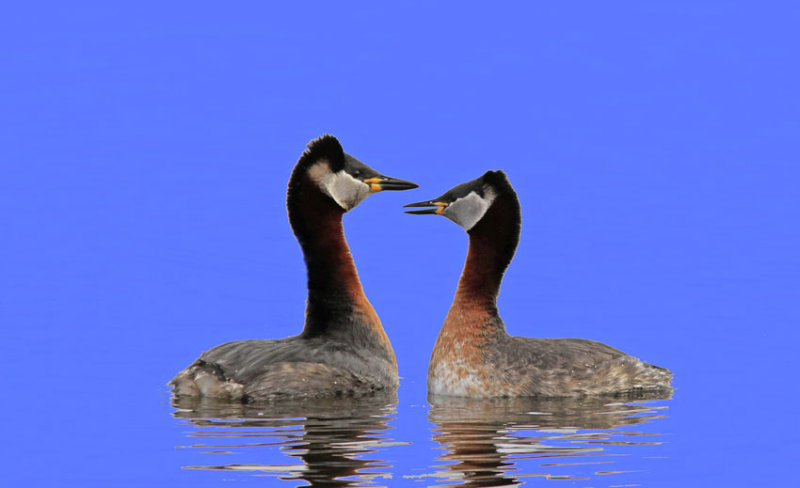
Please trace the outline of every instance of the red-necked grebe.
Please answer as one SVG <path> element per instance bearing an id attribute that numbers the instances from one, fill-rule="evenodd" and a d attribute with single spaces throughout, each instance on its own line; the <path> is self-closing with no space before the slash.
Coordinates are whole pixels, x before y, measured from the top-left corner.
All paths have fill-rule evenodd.
<path id="1" fill-rule="evenodd" d="M 242 401 L 269 400 L 286 397 L 323 397 L 368 394 L 375 391 L 395 389 L 399 382 L 394 351 L 375 311 L 364 294 L 343 230 L 342 217 L 371 194 L 384 190 L 405 190 L 418 187 L 414 183 L 385 176 L 345 153 L 335 136 L 325 135 L 310 142 L 291 173 L 287 193 L 287 207 L 291 226 L 304 254 L 308 276 L 308 296 L 304 329 L 300 335 L 277 340 L 246 340 L 226 343 L 204 352 L 199 359 L 175 376 L 169 383 L 176 395 L 219 397 Z"/>
<path id="2" fill-rule="evenodd" d="M 511 260 L 518 244 L 521 221 L 519 200 L 503 171 L 489 171 L 479 178 L 455 187 L 436 199 L 410 204 L 405 207 L 433 207 L 407 212 L 414 214 L 434 214 L 443 215 L 463 227 L 469 235 L 468 254 L 452 305 L 441 329 L 430 359 L 427 383 L 430 394 L 471 397 L 534 396 L 550 397 L 613 394 L 633 394 L 651 391 L 671 392 L 670 382 L 672 375 L 668 370 L 646 363 L 604 344 L 584 339 L 540 339 L 509 336 L 497 311 L 496 300 L 503 275 Z"/>

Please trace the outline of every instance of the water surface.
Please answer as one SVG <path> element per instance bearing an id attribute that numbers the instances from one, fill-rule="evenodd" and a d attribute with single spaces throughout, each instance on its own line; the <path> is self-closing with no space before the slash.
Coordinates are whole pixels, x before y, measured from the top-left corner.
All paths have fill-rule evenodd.
<path id="1" fill-rule="evenodd" d="M 373 398 L 291 402 L 254 406 L 185 398 L 173 400 L 173 415 L 182 427 L 186 442 L 177 448 L 193 450 L 192 463 L 175 468 L 230 472 L 235 480 L 248 477 L 268 477 L 290 486 L 392 486 L 400 484 L 471 487 L 517 485 L 545 480 L 571 481 L 590 486 L 638 486 L 643 470 L 658 471 L 663 435 L 652 429 L 667 413 L 669 400 L 648 398 L 516 399 L 474 400 L 431 396 L 427 410 L 429 435 L 437 446 L 420 472 L 404 472 L 394 465 L 393 459 L 408 454 L 423 433 L 395 431 L 391 425 L 397 414 L 397 396 L 386 395 Z"/>

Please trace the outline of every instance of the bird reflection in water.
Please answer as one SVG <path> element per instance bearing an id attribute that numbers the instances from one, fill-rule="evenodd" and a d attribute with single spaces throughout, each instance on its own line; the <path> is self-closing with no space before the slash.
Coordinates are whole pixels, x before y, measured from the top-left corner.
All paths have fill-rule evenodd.
<path id="1" fill-rule="evenodd" d="M 285 480 L 306 480 L 309 486 L 343 487 L 348 486 L 372 486 L 384 484 L 379 479 L 390 476 L 391 466 L 387 462 L 363 457 L 385 447 L 407 443 L 393 441 L 387 435 L 388 423 L 396 414 L 396 393 L 371 397 L 297 401 L 256 406 L 232 403 L 206 398 L 173 397 L 173 416 L 196 428 L 187 435 L 202 439 L 199 443 L 181 447 L 195 448 L 205 453 L 233 455 L 241 459 L 269 460 L 269 463 L 249 462 L 185 466 L 189 469 L 224 470 L 234 472 L 246 472 L 262 476 L 271 476 Z M 275 449 L 302 460 L 302 464 L 275 464 Z"/>
<path id="2" fill-rule="evenodd" d="M 445 486 L 478 487 L 520 485 L 526 476 L 557 480 L 588 480 L 601 475 L 611 475 L 632 472 L 630 464 L 638 461 L 630 456 L 645 447 L 660 445 L 659 435 L 632 428 L 665 416 L 666 403 L 649 401 L 669 399 L 664 394 L 630 398 L 597 397 L 550 399 L 516 398 L 476 399 L 430 396 L 429 419 L 433 425 L 433 438 L 447 450 L 439 459 L 449 463 L 437 467 L 442 470 L 428 476 L 445 480 Z M 655 456 L 651 450 L 642 456 Z M 524 467 L 516 465 L 524 459 Z"/>

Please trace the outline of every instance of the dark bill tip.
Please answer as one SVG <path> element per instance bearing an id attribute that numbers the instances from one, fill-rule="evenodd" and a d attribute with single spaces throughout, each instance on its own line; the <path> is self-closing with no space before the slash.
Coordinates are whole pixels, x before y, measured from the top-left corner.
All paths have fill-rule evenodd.
<path id="1" fill-rule="evenodd" d="M 381 180 L 378 184 L 381 190 L 390 191 L 396 191 L 407 190 L 417 188 L 420 186 L 412 182 L 400 179 L 388 177 L 385 177 L 385 179 Z"/>
<path id="2" fill-rule="evenodd" d="M 403 206 L 404 208 L 425 207 L 430 207 L 426 208 L 417 210 L 410 210 L 404 212 L 406 213 L 416 215 L 424 215 L 433 214 L 440 215 L 443 211 L 446 204 L 439 202 L 435 200 L 427 200 L 429 201 L 424 201 L 412 203 L 407 204 Z"/>
<path id="3" fill-rule="evenodd" d="M 408 210 L 403 213 L 405 213 L 414 215 L 418 215 L 437 214 L 437 212 L 439 212 L 441 207 L 437 207 L 435 208 L 431 208 L 416 210 Z"/>
<path id="4" fill-rule="evenodd" d="M 420 202 L 410 203 L 403 206 L 404 208 L 415 207 L 426 207 L 435 206 L 435 202 L 432 200 L 427 200 L 429 201 L 424 201 Z"/>

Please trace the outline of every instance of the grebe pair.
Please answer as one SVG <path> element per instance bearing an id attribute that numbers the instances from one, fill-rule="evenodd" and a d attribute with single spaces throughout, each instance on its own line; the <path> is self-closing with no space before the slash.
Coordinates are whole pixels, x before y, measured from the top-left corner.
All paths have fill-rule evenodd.
<path id="1" fill-rule="evenodd" d="M 396 388 L 399 382 L 395 354 L 377 315 L 364 293 L 343 232 L 342 216 L 373 193 L 385 190 L 408 190 L 419 185 L 382 175 L 343 151 L 336 137 L 325 135 L 310 142 L 294 168 L 288 185 L 287 204 L 290 224 L 304 254 L 308 276 L 308 296 L 304 329 L 300 335 L 283 339 L 234 341 L 211 349 L 169 381 L 175 395 L 221 397 L 244 402 L 304 397 L 358 396 Z M 536 339 L 508 336 L 495 304 L 500 283 L 519 241 L 520 207 L 516 195 L 503 171 L 489 171 L 478 179 L 456 186 L 437 199 L 406 205 L 410 207 L 431 207 L 407 213 L 444 215 L 460 225 L 469 233 L 469 251 L 456 295 L 433 350 L 428 373 L 428 389 L 431 394 L 478 397 L 517 396 L 571 396 L 671 390 L 669 371 L 646 363 L 603 344 L 581 339 Z"/>

